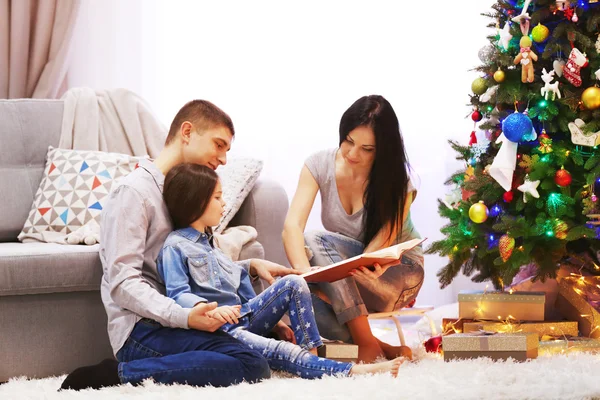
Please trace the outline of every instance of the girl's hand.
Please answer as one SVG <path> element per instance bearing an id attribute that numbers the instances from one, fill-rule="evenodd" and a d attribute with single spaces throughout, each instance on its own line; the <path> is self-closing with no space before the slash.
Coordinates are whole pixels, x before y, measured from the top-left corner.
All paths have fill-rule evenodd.
<path id="1" fill-rule="evenodd" d="M 240 308 L 241 309 L 240 304 L 235 306 L 222 306 L 218 307 L 213 310 L 206 313 L 207 315 L 220 321 L 220 322 L 227 323 L 234 325 L 239 323 L 239 318 L 241 318 Z"/>
<path id="2" fill-rule="evenodd" d="M 291 328 L 290 328 L 284 323 L 280 321 L 272 330 L 277 336 L 278 336 L 279 340 L 286 341 L 296 344 L 296 341 L 295 336 Z"/>
<path id="3" fill-rule="evenodd" d="M 374 264 L 374 270 L 372 271 L 366 267 L 362 266 L 356 269 L 352 270 L 349 274 L 359 281 L 364 281 L 362 282 L 370 281 L 374 281 L 376 280 L 387 271 L 388 268 L 394 265 L 398 264 L 398 261 L 394 261 L 383 266 L 377 263 Z"/>

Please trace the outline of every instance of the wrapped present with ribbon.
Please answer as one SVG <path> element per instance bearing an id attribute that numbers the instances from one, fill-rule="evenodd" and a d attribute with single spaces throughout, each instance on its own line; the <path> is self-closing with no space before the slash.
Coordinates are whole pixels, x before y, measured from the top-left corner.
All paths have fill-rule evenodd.
<path id="1" fill-rule="evenodd" d="M 596 276 L 586 276 L 572 275 L 561 280 L 559 284 L 559 291 L 556 303 L 556 307 L 566 319 L 578 320 L 581 336 L 593 338 L 600 338 L 600 277 Z"/>
<path id="2" fill-rule="evenodd" d="M 519 361 L 523 361 L 533 358 L 537 358 L 538 352 L 538 335 L 534 333 L 506 333 L 472 332 L 470 333 L 459 333 L 443 337 L 442 344 L 444 359 L 446 361 L 458 359 L 469 359 L 483 357 L 488 357 L 495 360 L 505 360 L 509 358 Z"/>
<path id="3" fill-rule="evenodd" d="M 545 335 L 539 343 L 539 355 L 545 355 L 560 354 L 572 352 L 581 352 L 600 353 L 600 340 L 584 337 L 574 337 L 566 336 L 562 337 Z"/>
<path id="4" fill-rule="evenodd" d="M 459 307 L 459 318 L 482 320 L 487 320 L 504 321 L 508 320 L 527 321 L 544 321 L 545 292 L 502 292 L 464 291 L 459 293 L 458 297 Z"/>
<path id="5" fill-rule="evenodd" d="M 509 333 L 515 333 L 519 332 L 528 333 L 537 333 L 540 340 L 544 336 L 578 336 L 578 322 L 574 321 L 556 321 L 534 322 L 516 322 L 511 320 L 503 322 L 490 321 L 468 322 L 463 323 L 463 333 L 484 331 L 488 332 Z"/>

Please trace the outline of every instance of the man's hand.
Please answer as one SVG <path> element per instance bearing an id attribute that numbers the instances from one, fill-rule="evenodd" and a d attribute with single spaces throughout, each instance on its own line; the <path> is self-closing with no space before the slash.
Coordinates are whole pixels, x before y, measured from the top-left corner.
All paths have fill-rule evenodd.
<path id="1" fill-rule="evenodd" d="M 398 265 L 398 261 L 394 261 L 386 264 L 383 266 L 377 263 L 374 264 L 374 271 L 372 271 L 366 267 L 362 266 L 353 270 L 348 273 L 359 281 L 363 281 L 364 282 L 377 280 L 382 274 L 386 272 L 388 268 L 394 265 Z"/>
<path id="2" fill-rule="evenodd" d="M 279 321 L 276 326 L 271 330 L 278 336 L 279 340 L 287 341 L 296 344 L 296 341 L 294 333 L 291 328 L 281 321 Z"/>
<path id="3" fill-rule="evenodd" d="M 301 274 L 301 272 L 266 260 L 258 259 L 252 259 L 250 265 L 250 270 L 249 272 L 251 276 L 256 276 L 267 281 L 269 285 L 273 284 L 275 281 L 275 277 L 281 276 L 285 276 L 290 274 L 299 275 Z"/>
<path id="4" fill-rule="evenodd" d="M 194 306 L 191 310 L 188 317 L 188 324 L 189 328 L 198 330 L 202 331 L 213 332 L 220 328 L 224 324 L 219 320 L 206 315 L 217 307 L 216 301 L 211 303 L 200 303 Z"/>
<path id="5" fill-rule="evenodd" d="M 222 306 L 218 307 L 211 311 L 207 312 L 208 316 L 216 319 L 223 323 L 238 324 L 239 322 L 238 318 L 241 318 L 240 308 L 241 309 L 240 304 L 235 306 Z"/>

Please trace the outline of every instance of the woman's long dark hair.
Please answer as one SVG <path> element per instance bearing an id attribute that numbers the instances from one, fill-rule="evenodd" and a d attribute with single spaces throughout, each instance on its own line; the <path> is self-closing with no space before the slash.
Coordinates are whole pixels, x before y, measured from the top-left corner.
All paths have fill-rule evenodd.
<path id="1" fill-rule="evenodd" d="M 218 176 L 215 171 L 208 167 L 196 164 L 188 163 L 183 163 L 175 166 L 167 173 L 164 184 L 163 197 L 172 220 L 175 229 L 180 229 L 188 227 L 195 221 L 202 216 L 207 207 L 214 192 L 218 180 Z"/>
<path id="2" fill-rule="evenodd" d="M 386 224 L 390 223 L 389 240 L 394 231 L 398 228 L 398 234 L 402 231 L 402 215 L 406 199 L 409 179 L 408 174 L 408 162 L 397 117 L 391 105 L 384 97 L 377 95 L 371 95 L 360 98 L 346 110 L 341 119 L 339 132 L 340 146 L 344 142 L 351 131 L 361 126 L 368 126 L 373 130 L 375 137 L 375 157 L 369 176 L 363 199 L 365 212 L 363 216 L 364 236 L 363 242 L 366 247 L 370 242 Z"/>

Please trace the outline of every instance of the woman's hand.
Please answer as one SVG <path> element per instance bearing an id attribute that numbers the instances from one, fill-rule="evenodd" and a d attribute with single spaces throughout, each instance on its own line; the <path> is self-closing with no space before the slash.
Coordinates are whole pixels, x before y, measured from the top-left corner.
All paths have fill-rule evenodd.
<path id="1" fill-rule="evenodd" d="M 206 313 L 207 316 L 211 317 L 220 321 L 224 323 L 235 324 L 239 324 L 239 318 L 241 318 L 240 308 L 241 309 L 240 304 L 235 306 L 222 306 L 218 307 L 213 310 Z"/>
<path id="2" fill-rule="evenodd" d="M 281 321 L 279 321 L 276 326 L 271 330 L 278 336 L 279 340 L 286 341 L 296 344 L 296 341 L 295 336 L 291 328 L 289 328 L 286 324 Z"/>
<path id="3" fill-rule="evenodd" d="M 383 266 L 377 263 L 374 264 L 374 270 L 372 271 L 364 266 L 359 267 L 349 272 L 349 274 L 359 281 L 368 282 L 366 281 L 371 281 L 371 282 L 376 280 L 387 271 L 388 268 L 398 263 L 398 261 L 393 261 L 395 262 L 388 263 Z"/>

